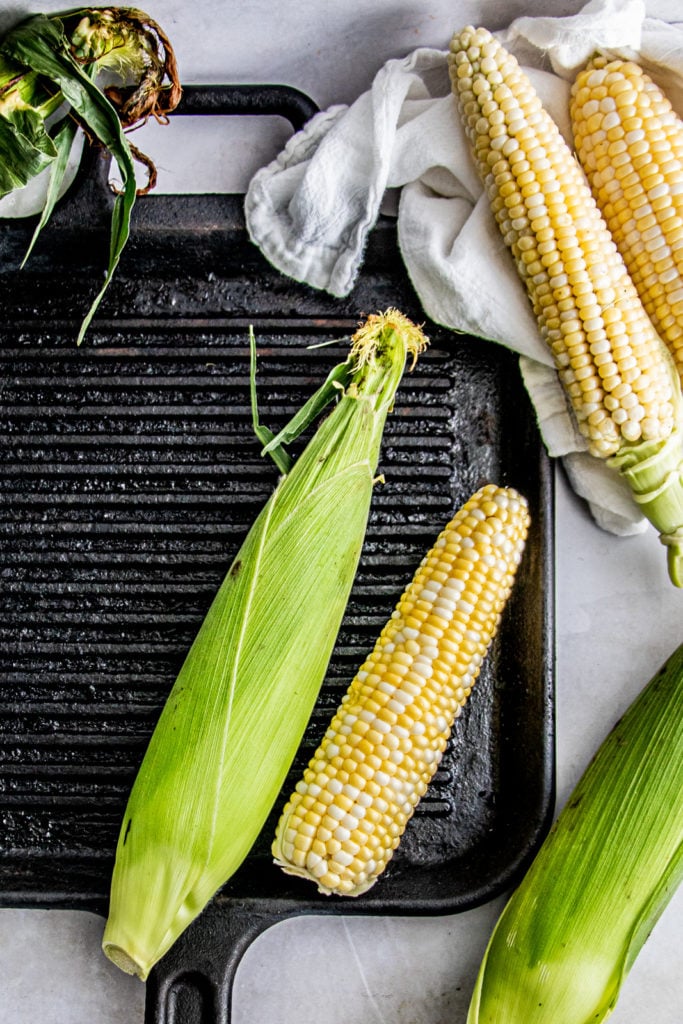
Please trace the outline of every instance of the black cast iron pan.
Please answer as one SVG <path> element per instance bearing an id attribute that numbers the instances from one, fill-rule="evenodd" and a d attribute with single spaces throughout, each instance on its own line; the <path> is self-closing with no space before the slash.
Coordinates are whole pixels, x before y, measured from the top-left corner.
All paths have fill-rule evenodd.
<path id="1" fill-rule="evenodd" d="M 80 318 L 101 280 L 112 199 L 106 161 L 91 151 L 24 270 L 18 270 L 34 221 L 4 219 L 0 224 L 0 584 L 3 615 L 0 625 L 0 903 L 7 907 L 65 907 L 105 912 L 116 840 L 128 793 L 159 712 L 196 630 L 243 536 L 273 488 L 276 476 L 251 431 L 248 386 L 248 325 L 253 324 L 260 349 L 261 417 L 275 429 L 346 354 L 346 342 L 362 314 L 393 305 L 425 322 L 398 254 L 394 221 L 382 216 L 371 234 L 361 278 L 350 296 L 337 300 L 274 272 L 247 238 L 239 195 L 150 195 L 137 200 L 131 236 L 114 281 L 81 348 L 74 345 Z M 527 865 L 549 822 L 553 796 L 553 500 L 551 475 L 514 357 L 502 348 L 425 323 L 431 347 L 402 385 L 387 428 L 380 467 L 386 482 L 377 488 L 358 578 L 324 686 L 291 777 L 250 857 L 157 967 L 148 982 L 146 1020 L 160 1024 L 224 1024 L 229 1020 L 233 972 L 250 941 L 276 921 L 295 914 L 445 914 L 469 908 L 505 890 Z M 455 509 L 488 479 L 517 487 L 528 497 L 534 522 L 520 574 L 499 635 L 433 784 L 386 873 L 369 893 L 352 901 L 320 896 L 309 885 L 274 868 L 268 851 L 278 811 L 352 677 L 428 546 Z M 308 98 L 286 87 L 189 87 L 179 114 L 281 114 L 297 129 L 315 112 Z M 339 344 L 310 350 L 309 344 L 330 339 Z"/>

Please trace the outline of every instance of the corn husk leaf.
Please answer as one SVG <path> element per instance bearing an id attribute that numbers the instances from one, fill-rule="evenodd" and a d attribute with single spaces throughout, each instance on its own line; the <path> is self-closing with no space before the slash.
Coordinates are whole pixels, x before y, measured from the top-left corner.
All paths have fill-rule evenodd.
<path id="1" fill-rule="evenodd" d="M 43 119 L 39 114 L 30 108 L 11 111 L 0 116 L 0 150 L 4 156 L 0 164 L 0 196 L 6 195 L 18 188 L 25 186 L 31 179 L 50 165 L 57 155 L 56 145 L 45 131 Z"/>
<path id="2" fill-rule="evenodd" d="M 62 186 L 68 166 L 69 159 L 78 129 L 77 123 L 69 118 L 59 129 L 56 133 L 53 140 L 56 153 L 55 158 L 50 167 L 50 174 L 47 192 L 43 208 L 22 263 L 22 268 L 29 258 L 37 240 L 41 232 L 48 222 L 61 193 Z"/>
<path id="3" fill-rule="evenodd" d="M 131 8 L 82 8 L 56 16 L 36 15 L 16 25 L 0 43 L 0 69 L 3 86 L 0 92 L 0 196 L 26 185 L 34 177 L 52 165 L 46 202 L 29 247 L 29 254 L 55 207 L 76 133 L 73 121 L 114 158 L 122 183 L 113 203 L 108 261 L 104 283 L 95 296 L 80 328 L 77 340 L 80 344 L 113 276 L 129 236 L 131 213 L 138 190 L 135 174 L 135 159 L 141 159 L 153 172 L 153 165 L 128 143 L 123 126 L 132 123 L 128 90 L 100 89 L 95 80 L 101 67 L 116 66 L 121 74 L 140 80 L 141 99 L 133 89 L 138 108 L 146 117 L 161 110 L 164 117 L 180 99 L 180 88 L 174 77 L 169 88 L 163 85 L 165 74 L 177 75 L 171 46 L 159 28 L 146 15 Z M 156 54 L 157 37 L 165 45 L 164 55 Z M 78 40 L 83 56 L 75 57 L 74 39 Z M 74 32 L 67 37 L 65 24 Z"/>
<path id="4" fill-rule="evenodd" d="M 371 320 L 374 350 L 367 360 L 354 359 L 352 381 L 278 486 L 247 535 L 199 631 L 165 705 L 130 796 L 119 839 L 103 946 L 108 956 L 121 967 L 143 978 L 247 855 L 279 793 L 313 709 L 341 623 L 362 548 L 384 426 L 409 353 L 418 351 L 426 341 L 420 331 L 393 310 Z"/>
<path id="5" fill-rule="evenodd" d="M 336 399 L 349 383 L 352 377 L 352 370 L 348 361 L 336 366 L 331 370 L 324 383 L 281 430 L 267 441 L 263 450 L 263 454 L 272 454 L 283 445 L 290 444 L 298 438 L 318 417 L 330 403 Z"/>
<path id="6" fill-rule="evenodd" d="M 102 92 L 71 57 L 61 24 L 39 15 L 18 26 L 12 34 L 8 56 L 41 74 L 57 85 L 63 97 L 93 134 L 115 159 L 122 182 L 122 189 L 115 197 L 112 214 L 108 265 L 104 283 L 95 297 L 81 325 L 77 340 L 79 345 L 107 289 L 129 236 L 131 214 L 137 193 L 134 160 L 115 109 Z M 54 158 L 57 151 L 53 144 Z"/>
<path id="7" fill-rule="evenodd" d="M 660 915 L 683 878 L 683 645 L 648 684 L 606 739 L 575 788 L 518 889 L 512 895 L 496 925 L 479 972 L 468 1016 L 469 1024 L 600 1024 L 614 1009 L 624 979 Z"/>

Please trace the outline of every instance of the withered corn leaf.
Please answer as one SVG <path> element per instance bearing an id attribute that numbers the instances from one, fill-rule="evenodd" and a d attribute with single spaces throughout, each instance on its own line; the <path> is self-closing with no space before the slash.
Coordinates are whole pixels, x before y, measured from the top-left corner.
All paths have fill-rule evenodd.
<path id="1" fill-rule="evenodd" d="M 17 24 L 0 42 L 0 196 L 25 186 L 34 176 L 51 167 L 46 200 L 27 257 L 55 207 L 78 126 L 109 152 L 116 163 L 121 181 L 113 202 L 106 277 L 82 323 L 76 340 L 80 343 L 108 287 L 129 236 L 131 213 L 138 190 L 135 174 L 135 159 L 143 160 L 153 180 L 153 164 L 128 143 L 123 127 L 134 124 L 137 112 L 141 122 L 154 113 L 164 117 L 177 103 L 181 94 L 172 46 L 157 24 L 135 8 L 82 8 L 53 15 L 37 14 Z M 114 69 L 127 85 L 121 90 L 100 88 L 95 79 L 102 68 Z M 131 91 L 137 102 L 130 111 Z"/>

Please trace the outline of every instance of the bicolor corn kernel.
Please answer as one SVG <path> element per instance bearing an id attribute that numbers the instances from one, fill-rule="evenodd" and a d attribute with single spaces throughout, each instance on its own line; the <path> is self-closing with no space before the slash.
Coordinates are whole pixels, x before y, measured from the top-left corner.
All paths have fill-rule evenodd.
<path id="1" fill-rule="evenodd" d="M 467 27 L 452 38 L 448 60 L 453 89 L 480 174 L 503 239 L 511 251 L 581 431 L 592 453 L 603 458 L 615 454 L 625 445 L 668 439 L 676 423 L 676 401 L 667 354 L 646 312 L 578 164 L 516 59 L 485 29 Z"/>
<path id="2" fill-rule="evenodd" d="M 281 815 L 273 845 L 274 859 L 288 872 L 313 879 L 323 893 L 358 895 L 373 885 L 392 857 L 410 819 L 442 759 L 455 720 L 469 696 L 505 606 L 525 544 L 529 522 L 527 501 L 513 489 L 487 485 L 474 494 L 439 535 L 380 635 L 374 649 L 358 671 L 319 746 Z"/>

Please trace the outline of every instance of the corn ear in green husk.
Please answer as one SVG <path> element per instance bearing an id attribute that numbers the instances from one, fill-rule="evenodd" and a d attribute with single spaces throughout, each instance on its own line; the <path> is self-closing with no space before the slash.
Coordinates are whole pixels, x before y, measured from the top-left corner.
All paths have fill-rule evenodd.
<path id="1" fill-rule="evenodd" d="M 295 435 L 326 400 L 338 395 L 338 402 L 283 478 L 249 532 L 207 614 L 166 703 L 130 795 L 121 830 L 112 882 L 109 915 L 103 939 L 104 952 L 123 969 L 143 978 L 247 855 L 275 802 L 310 717 L 341 624 L 364 538 L 384 425 L 408 359 L 414 358 L 427 341 L 421 331 L 395 310 L 368 319 L 355 336 L 349 360 L 336 369 L 289 429 L 275 437 L 256 421 L 257 433 L 275 457 L 286 439 Z"/>
<path id="2" fill-rule="evenodd" d="M 468 1024 L 595 1024 L 607 1018 L 616 1004 L 622 983 L 658 918 L 683 878 L 683 646 L 679 647 L 657 673 L 607 737 L 568 800 L 527 873 L 500 915 L 481 965 L 467 1018 Z"/>

